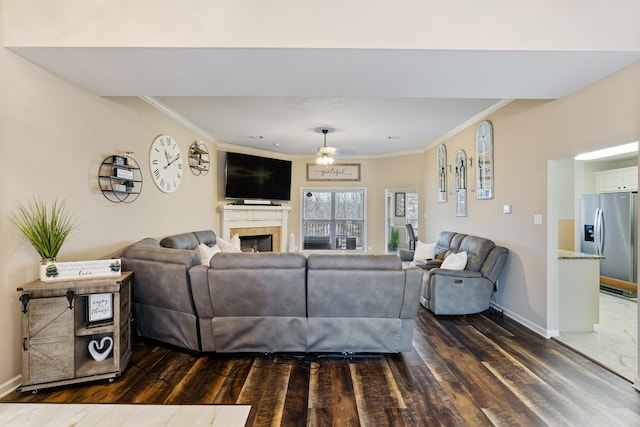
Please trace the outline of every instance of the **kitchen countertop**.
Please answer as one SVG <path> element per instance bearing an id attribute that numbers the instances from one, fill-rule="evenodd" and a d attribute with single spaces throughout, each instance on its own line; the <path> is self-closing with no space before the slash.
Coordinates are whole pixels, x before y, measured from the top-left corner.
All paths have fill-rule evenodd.
<path id="1" fill-rule="evenodd" d="M 603 259 L 606 257 L 599 255 L 589 254 L 559 249 L 558 252 L 558 259 Z"/>

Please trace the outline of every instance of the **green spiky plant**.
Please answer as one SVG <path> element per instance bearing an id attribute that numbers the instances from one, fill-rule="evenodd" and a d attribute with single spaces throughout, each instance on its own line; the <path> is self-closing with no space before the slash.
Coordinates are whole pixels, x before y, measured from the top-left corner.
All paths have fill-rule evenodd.
<path id="1" fill-rule="evenodd" d="M 75 226 L 75 221 L 73 217 L 66 209 L 66 202 L 56 200 L 48 207 L 44 201 L 34 197 L 28 206 L 18 203 L 16 210 L 10 215 L 9 219 L 23 234 L 27 238 L 43 260 L 56 258 L 63 244 Z"/>
<path id="2" fill-rule="evenodd" d="M 391 228 L 390 232 L 389 249 L 394 251 L 397 250 L 398 246 L 399 246 L 400 238 L 399 231 L 395 228 Z"/>

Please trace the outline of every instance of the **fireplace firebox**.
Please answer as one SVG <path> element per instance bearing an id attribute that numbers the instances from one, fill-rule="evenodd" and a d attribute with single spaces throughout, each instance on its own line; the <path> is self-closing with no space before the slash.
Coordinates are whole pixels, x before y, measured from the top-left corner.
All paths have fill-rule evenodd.
<path id="1" fill-rule="evenodd" d="M 240 238 L 241 250 L 244 252 L 273 252 L 273 234 L 263 234 L 261 235 L 253 235 L 239 236 Z"/>

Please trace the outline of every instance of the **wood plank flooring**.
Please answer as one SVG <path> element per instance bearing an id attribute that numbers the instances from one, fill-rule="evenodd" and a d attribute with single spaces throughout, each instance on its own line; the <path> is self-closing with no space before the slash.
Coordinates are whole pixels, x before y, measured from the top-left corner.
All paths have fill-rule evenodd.
<path id="1" fill-rule="evenodd" d="M 5 402 L 195 404 L 251 404 L 248 426 L 582 426 L 640 426 L 640 395 L 629 382 L 602 368 L 552 340 L 546 340 L 509 319 L 484 315 L 446 317 L 433 315 L 420 306 L 414 337 L 414 348 L 412 352 L 375 358 L 332 358 L 315 355 L 271 355 L 251 356 L 195 355 L 139 339 L 135 342 L 133 359 L 123 376 L 113 383 L 99 382 L 42 390 L 36 394 L 13 392 L 0 400 Z"/>

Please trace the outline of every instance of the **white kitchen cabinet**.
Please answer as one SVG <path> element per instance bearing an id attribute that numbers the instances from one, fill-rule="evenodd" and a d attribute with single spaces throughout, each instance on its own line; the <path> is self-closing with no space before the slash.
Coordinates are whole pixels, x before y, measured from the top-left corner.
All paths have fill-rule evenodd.
<path id="1" fill-rule="evenodd" d="M 596 184 L 597 192 L 601 193 L 606 192 L 637 191 L 638 189 L 638 170 L 637 166 L 615 169 L 596 172 Z"/>

